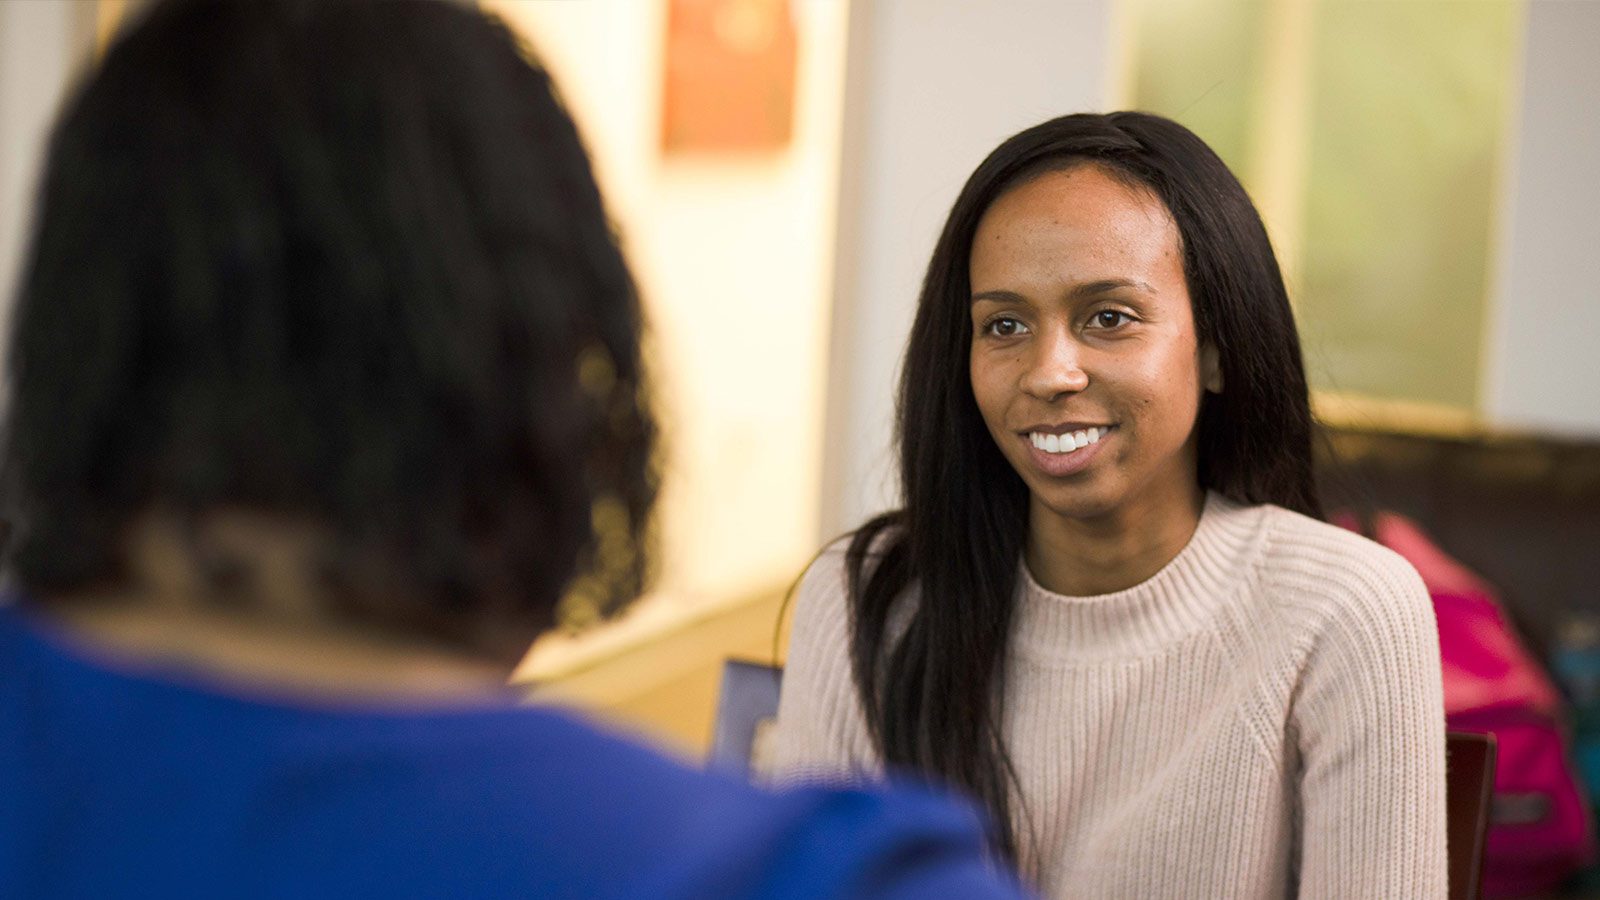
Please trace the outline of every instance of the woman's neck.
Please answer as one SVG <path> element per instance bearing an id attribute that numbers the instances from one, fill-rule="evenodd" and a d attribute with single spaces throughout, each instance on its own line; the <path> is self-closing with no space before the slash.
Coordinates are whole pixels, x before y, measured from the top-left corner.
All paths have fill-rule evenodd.
<path id="1" fill-rule="evenodd" d="M 318 600 L 312 560 L 320 535 L 295 523 L 247 513 L 233 512 L 209 515 L 202 528 L 176 527 L 171 519 L 149 516 L 130 527 L 125 547 L 131 577 L 127 584 L 39 598 L 38 610 L 74 638 L 127 665 L 176 665 L 205 674 L 226 686 L 338 702 L 454 701 L 488 697 L 502 690 L 507 672 L 502 666 L 442 646 L 331 620 Z M 213 557 L 218 554 L 252 574 L 248 604 L 219 604 L 197 558 L 197 546 Z"/>
<path id="2" fill-rule="evenodd" d="M 1153 577 L 1185 548 L 1197 529 L 1204 506 L 1205 493 L 1197 486 L 1165 496 L 1147 497 L 1104 516 L 1091 519 L 1066 518 L 1042 506 L 1036 497 L 1031 502 L 1025 560 L 1035 580 L 1049 592 L 1070 596 L 1093 596 L 1127 590 Z"/>
<path id="3" fill-rule="evenodd" d="M 45 603 L 43 615 L 79 642 L 128 667 L 176 667 L 203 674 L 225 688 L 299 697 L 320 702 L 386 703 L 467 701 L 490 698 L 504 689 L 505 673 L 501 667 L 406 641 L 300 623 L 268 620 L 221 612 L 181 611 L 162 606 L 127 606 L 120 602 L 74 601 Z"/>

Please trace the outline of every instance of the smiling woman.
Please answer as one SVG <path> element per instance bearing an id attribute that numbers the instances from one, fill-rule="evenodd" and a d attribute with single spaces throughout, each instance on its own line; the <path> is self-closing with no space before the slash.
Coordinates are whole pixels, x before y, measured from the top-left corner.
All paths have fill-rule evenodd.
<path id="1" fill-rule="evenodd" d="M 995 444 L 1030 489 L 1030 567 L 1052 589 L 1065 594 L 1096 594 L 1122 589 L 1150 577 L 1188 541 L 1203 499 L 1195 476 L 1195 429 L 1204 381 L 1216 393 L 1222 384 L 1214 348 L 1197 340 L 1176 224 L 1158 197 L 1095 165 L 1045 173 L 1002 194 L 981 217 L 971 251 L 973 337 L 970 360 L 973 395 Z M 1125 531 L 1158 536 L 1143 564 L 1122 574 L 1127 583 L 1097 579 L 1092 560 L 1060 560 L 1084 543 L 1067 536 L 1075 523 L 1117 515 Z M 1039 545 L 1048 533 L 1062 547 L 1053 554 Z M 1092 372 L 1097 391 L 1088 395 Z"/>
<path id="2" fill-rule="evenodd" d="M 954 785 L 982 799 L 1002 825 L 1000 847 L 1049 896 L 1442 896 L 1445 889 L 1443 705 L 1433 610 L 1415 572 L 1387 550 L 1322 522 L 1313 491 L 1307 387 L 1294 320 L 1271 245 L 1248 195 L 1216 155 L 1182 125 L 1142 113 L 1063 116 L 1010 137 L 978 167 L 955 202 L 928 268 L 901 380 L 898 427 L 904 508 L 870 521 L 811 567 L 799 590 L 776 744 L 782 778 L 907 769 Z"/>

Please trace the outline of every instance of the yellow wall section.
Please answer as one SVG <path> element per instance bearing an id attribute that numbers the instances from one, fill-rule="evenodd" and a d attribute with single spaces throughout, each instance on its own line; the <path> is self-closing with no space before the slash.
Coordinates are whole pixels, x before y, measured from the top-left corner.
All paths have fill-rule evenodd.
<path id="1" fill-rule="evenodd" d="M 575 665 L 571 670 L 557 673 L 529 691 L 536 702 L 575 706 L 606 724 L 641 737 L 685 758 L 700 760 L 709 748 L 722 665 L 728 658 L 774 663 L 774 638 L 783 594 L 770 594 L 730 606 L 667 633 L 655 635 L 602 658 Z M 783 635 L 779 647 L 787 647 L 787 635 Z"/>
<path id="2" fill-rule="evenodd" d="M 780 151 L 756 155 L 665 156 L 660 148 L 667 1 L 641 0 L 481 0 L 481 9 L 500 16 L 531 45 L 553 75 L 582 133 L 644 299 L 650 330 L 647 352 L 663 427 L 663 492 L 658 514 L 660 577 L 628 617 L 577 637 L 550 636 L 537 644 L 512 680 L 540 684 L 539 697 L 575 703 L 691 756 L 702 754 L 708 745 L 720 666 L 730 655 L 770 661 L 779 595 L 817 550 L 827 362 L 848 4 L 845 0 L 790 1 L 798 42 L 793 140 Z"/>

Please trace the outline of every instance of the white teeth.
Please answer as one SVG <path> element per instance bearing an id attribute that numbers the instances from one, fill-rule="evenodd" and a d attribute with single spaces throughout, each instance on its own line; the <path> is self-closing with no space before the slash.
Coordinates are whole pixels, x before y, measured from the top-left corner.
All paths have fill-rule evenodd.
<path id="1" fill-rule="evenodd" d="M 1037 448 L 1053 454 L 1062 453 L 1069 453 L 1098 442 L 1103 436 L 1109 432 L 1109 428 L 1096 427 L 1060 435 L 1035 432 L 1029 434 L 1030 442 Z"/>

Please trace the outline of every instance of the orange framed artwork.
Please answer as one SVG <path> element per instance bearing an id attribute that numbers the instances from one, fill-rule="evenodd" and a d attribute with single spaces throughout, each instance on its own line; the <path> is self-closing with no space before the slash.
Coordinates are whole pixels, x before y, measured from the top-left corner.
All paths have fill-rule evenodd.
<path id="1" fill-rule="evenodd" d="M 790 0 L 670 0 L 667 24 L 661 150 L 668 156 L 687 153 L 736 154 L 776 152 L 786 147 L 792 138 L 798 38 Z"/>

